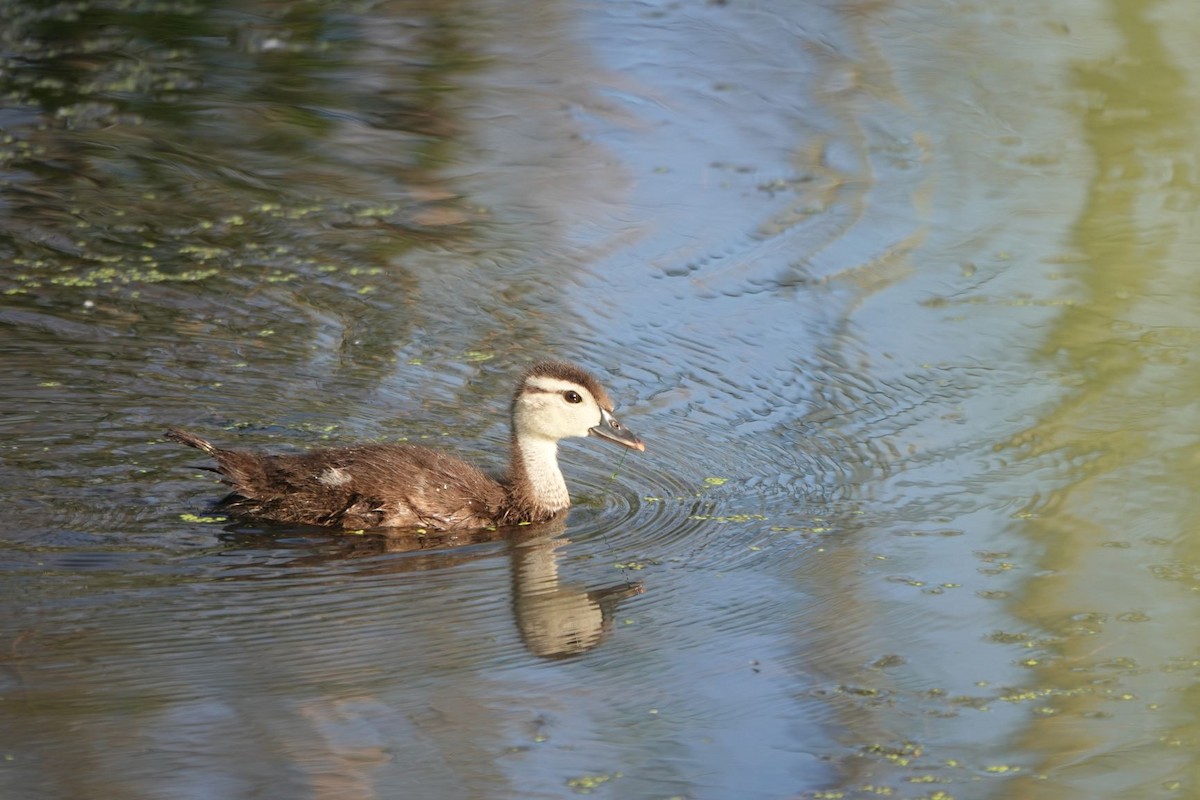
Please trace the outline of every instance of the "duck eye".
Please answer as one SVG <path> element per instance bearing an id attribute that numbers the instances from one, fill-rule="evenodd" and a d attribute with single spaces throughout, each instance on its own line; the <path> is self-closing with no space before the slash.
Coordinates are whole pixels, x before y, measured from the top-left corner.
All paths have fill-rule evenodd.
<path id="1" fill-rule="evenodd" d="M 577 404 L 582 402 L 582 398 L 576 391 L 567 391 L 563 393 L 563 397 L 566 402 L 573 404 Z"/>

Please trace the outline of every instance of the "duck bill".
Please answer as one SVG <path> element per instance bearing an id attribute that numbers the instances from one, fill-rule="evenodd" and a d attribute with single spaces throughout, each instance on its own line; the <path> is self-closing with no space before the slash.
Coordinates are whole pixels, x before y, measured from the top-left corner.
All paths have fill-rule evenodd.
<path id="1" fill-rule="evenodd" d="M 645 447 L 640 439 L 621 424 L 607 412 L 601 410 L 601 424 L 589 429 L 589 434 L 638 451 L 644 451 Z"/>

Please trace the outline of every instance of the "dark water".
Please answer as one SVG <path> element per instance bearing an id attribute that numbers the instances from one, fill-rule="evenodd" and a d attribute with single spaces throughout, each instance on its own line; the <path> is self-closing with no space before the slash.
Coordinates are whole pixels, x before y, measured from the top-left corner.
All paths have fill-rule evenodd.
<path id="1" fill-rule="evenodd" d="M 380 3 L 179 3 L 0 7 L 0 382 L 5 524 L 0 527 L 0 794 L 7 797 L 835 798 L 1186 797 L 1195 793 L 1197 519 L 1195 207 L 1192 14 L 1181 4 L 1049 8 L 958 3 Z M 197 429 L 220 442 L 278 449 L 397 438 L 445 447 L 494 467 L 507 442 L 506 406 L 515 374 L 546 356 L 575 359 L 599 373 L 648 451 L 627 455 L 593 441 L 564 444 L 562 461 L 577 504 L 563 524 L 441 540 L 229 526 L 206 513 L 221 489 L 194 454 L 160 439 L 167 424 Z"/>

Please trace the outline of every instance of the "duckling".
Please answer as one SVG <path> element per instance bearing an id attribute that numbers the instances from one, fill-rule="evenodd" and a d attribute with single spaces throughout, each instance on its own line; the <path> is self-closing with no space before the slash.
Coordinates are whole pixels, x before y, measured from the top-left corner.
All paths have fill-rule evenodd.
<path id="1" fill-rule="evenodd" d="M 511 439 L 508 471 L 496 479 L 457 457 L 426 447 L 397 444 L 375 444 L 316 450 L 300 455 L 272 455 L 221 449 L 199 436 L 179 429 L 168 429 L 166 438 L 201 450 L 216 459 L 216 470 L 233 491 L 217 505 L 234 517 L 290 524 L 318 525 L 351 530 L 386 527 L 449 530 L 544 522 L 570 507 L 570 496 L 557 461 L 557 443 L 561 438 L 594 436 L 642 452 L 644 443 L 614 418 L 612 401 L 596 379 L 576 365 L 548 360 L 534 365 L 520 377 L 511 403 Z"/>

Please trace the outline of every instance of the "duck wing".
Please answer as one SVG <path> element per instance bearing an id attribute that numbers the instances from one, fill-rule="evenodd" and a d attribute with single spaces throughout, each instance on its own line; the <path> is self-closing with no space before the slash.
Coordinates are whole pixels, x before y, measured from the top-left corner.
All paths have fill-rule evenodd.
<path id="1" fill-rule="evenodd" d="M 166 437 L 204 451 L 217 461 L 216 469 L 233 491 L 220 504 L 221 508 L 236 517 L 292 524 L 328 526 L 351 530 L 384 527 L 408 527 L 441 530 L 489 526 L 502 517 L 507 495 L 505 488 L 473 465 L 442 452 L 418 446 L 381 444 L 318 450 L 296 455 L 271 455 L 217 448 L 202 437 L 184 431 L 170 430 Z"/>

